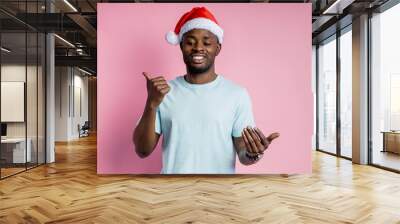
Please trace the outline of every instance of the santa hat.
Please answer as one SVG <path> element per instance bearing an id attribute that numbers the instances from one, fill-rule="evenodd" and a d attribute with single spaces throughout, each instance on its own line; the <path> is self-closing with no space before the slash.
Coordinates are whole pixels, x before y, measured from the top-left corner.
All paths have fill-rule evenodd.
<path id="1" fill-rule="evenodd" d="M 175 27 L 174 31 L 169 31 L 165 36 L 168 43 L 175 45 L 179 44 L 182 40 L 183 35 L 187 32 L 193 29 L 204 29 L 209 31 L 216 35 L 220 44 L 223 40 L 223 31 L 214 16 L 204 7 L 195 7 L 190 11 L 185 13 L 180 19 Z"/>

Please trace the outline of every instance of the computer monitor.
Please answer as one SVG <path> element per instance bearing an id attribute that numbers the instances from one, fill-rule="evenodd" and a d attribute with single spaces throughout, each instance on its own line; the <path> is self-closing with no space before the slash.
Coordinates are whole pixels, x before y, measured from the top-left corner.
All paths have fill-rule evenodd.
<path id="1" fill-rule="evenodd" d="M 1 123 L 1 136 L 7 136 L 7 124 L 5 123 Z"/>

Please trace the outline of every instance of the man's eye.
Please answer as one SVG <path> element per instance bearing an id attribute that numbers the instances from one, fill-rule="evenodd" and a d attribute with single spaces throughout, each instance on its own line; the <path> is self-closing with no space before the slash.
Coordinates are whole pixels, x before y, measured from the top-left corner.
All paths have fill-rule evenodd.
<path id="1" fill-rule="evenodd" d="M 204 45 L 208 46 L 212 44 L 210 43 L 204 43 Z"/>

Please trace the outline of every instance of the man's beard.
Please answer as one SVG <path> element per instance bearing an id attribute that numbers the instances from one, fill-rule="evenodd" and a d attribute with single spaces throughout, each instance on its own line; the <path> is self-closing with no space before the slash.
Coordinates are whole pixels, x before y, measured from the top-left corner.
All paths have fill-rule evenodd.
<path id="1" fill-rule="evenodd" d="M 189 64 L 187 64 L 187 67 L 188 73 L 193 74 L 199 74 L 207 72 L 208 70 L 212 67 L 213 63 L 210 63 L 208 64 L 203 67 L 194 67 Z"/>

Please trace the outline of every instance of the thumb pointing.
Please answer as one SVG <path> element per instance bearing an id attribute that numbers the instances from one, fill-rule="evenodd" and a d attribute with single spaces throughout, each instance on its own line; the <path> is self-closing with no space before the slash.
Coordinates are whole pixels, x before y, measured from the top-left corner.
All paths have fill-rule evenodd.
<path id="1" fill-rule="evenodd" d="M 143 75 L 146 79 L 146 80 L 150 80 L 150 78 L 149 78 L 147 73 L 145 72 L 142 73 Z"/>

